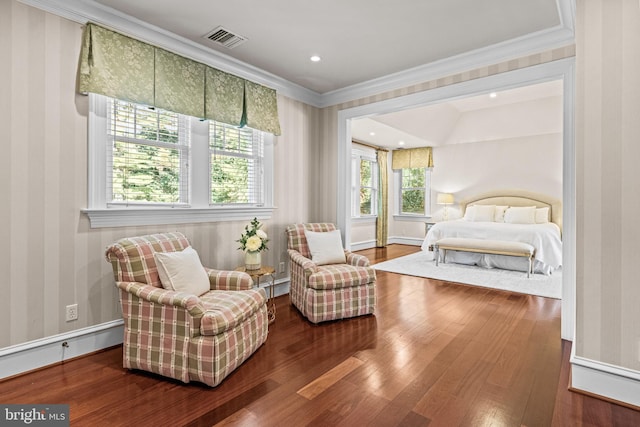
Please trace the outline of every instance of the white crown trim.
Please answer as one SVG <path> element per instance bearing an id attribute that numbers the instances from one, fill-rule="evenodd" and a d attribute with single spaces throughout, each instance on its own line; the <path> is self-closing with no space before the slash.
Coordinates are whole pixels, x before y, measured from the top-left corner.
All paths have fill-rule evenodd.
<path id="1" fill-rule="evenodd" d="M 272 88 L 287 97 L 321 108 L 409 86 L 415 84 L 536 53 L 570 45 L 575 42 L 574 37 L 575 5 L 573 0 L 556 0 L 561 23 L 556 27 L 507 41 L 382 77 L 366 81 L 333 91 L 321 94 L 219 52 L 90 0 L 18 0 L 21 2 L 82 24 L 91 21 L 222 70 Z"/>

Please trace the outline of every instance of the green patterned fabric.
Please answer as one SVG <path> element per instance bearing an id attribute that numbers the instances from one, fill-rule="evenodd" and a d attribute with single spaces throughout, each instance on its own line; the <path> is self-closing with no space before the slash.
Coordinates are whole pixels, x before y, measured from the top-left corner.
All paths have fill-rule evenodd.
<path id="1" fill-rule="evenodd" d="M 280 136 L 281 132 L 278 116 L 276 91 L 261 85 L 246 80 L 245 85 L 245 107 L 243 124 L 246 124 L 250 128 L 262 130 Z"/>
<path id="2" fill-rule="evenodd" d="M 243 116 L 244 102 L 245 80 L 238 77 L 213 68 L 207 67 L 206 72 L 205 103 L 205 118 L 240 127 Z"/>
<path id="3" fill-rule="evenodd" d="M 92 24 L 88 24 L 85 29 L 81 52 L 81 56 L 78 83 L 78 90 L 82 93 L 92 92 L 119 99 L 147 105 L 154 105 L 154 64 L 155 48 L 147 44 Z"/>
<path id="4" fill-rule="evenodd" d="M 78 83 L 78 90 L 82 93 L 91 92 L 130 102 L 157 107 L 189 116 L 214 120 L 236 126 L 246 126 L 280 136 L 280 127 L 277 108 L 277 96 L 275 90 L 207 66 L 203 64 L 90 23 L 85 26 L 81 53 Z"/>
<path id="5" fill-rule="evenodd" d="M 189 116 L 201 118 L 205 118 L 204 103 L 205 65 L 156 47 L 155 64 L 155 83 L 156 87 L 155 100 L 155 106 L 170 111 L 178 112 Z"/>

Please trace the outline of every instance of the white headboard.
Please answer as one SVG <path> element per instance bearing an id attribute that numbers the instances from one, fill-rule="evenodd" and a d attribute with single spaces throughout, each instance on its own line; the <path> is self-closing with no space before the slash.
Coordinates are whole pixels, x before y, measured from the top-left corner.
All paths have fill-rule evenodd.
<path id="1" fill-rule="evenodd" d="M 520 190 L 497 190 L 478 195 L 464 200 L 459 204 L 463 213 L 466 211 L 466 206 L 472 204 L 522 207 L 524 206 L 549 207 L 551 222 L 557 224 L 562 231 L 562 201 L 542 194 Z"/>

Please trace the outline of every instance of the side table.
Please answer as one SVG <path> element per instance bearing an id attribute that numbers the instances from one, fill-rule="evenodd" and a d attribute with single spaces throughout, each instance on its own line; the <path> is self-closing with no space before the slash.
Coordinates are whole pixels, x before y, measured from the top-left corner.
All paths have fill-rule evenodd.
<path id="1" fill-rule="evenodd" d="M 275 269 L 271 266 L 263 266 L 259 269 L 253 270 L 248 270 L 243 266 L 235 268 L 236 271 L 245 272 L 250 275 L 254 283 L 254 286 L 259 288 L 261 284 L 261 279 L 266 276 L 268 280 L 263 286 L 268 289 L 268 293 L 267 308 L 269 325 L 275 321 L 276 313 L 276 309 L 274 296 L 275 276 Z"/>

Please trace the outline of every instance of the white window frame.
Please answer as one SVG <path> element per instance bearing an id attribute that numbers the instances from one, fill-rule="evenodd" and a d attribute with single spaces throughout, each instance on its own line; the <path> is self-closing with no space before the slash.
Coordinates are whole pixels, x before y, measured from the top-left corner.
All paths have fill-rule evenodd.
<path id="1" fill-rule="evenodd" d="M 424 168 L 425 176 L 425 210 L 424 214 L 419 214 L 403 213 L 401 209 L 402 205 L 402 170 L 393 170 L 395 192 L 396 196 L 394 199 L 394 220 L 400 220 L 411 221 L 416 220 L 421 221 L 425 219 L 429 219 L 432 217 L 431 204 L 431 168 Z"/>
<path id="2" fill-rule="evenodd" d="M 106 192 L 105 194 L 107 207 L 131 206 L 150 207 L 188 207 L 190 202 L 189 179 L 189 166 L 191 162 L 190 123 L 191 117 L 178 114 L 178 143 L 176 144 L 155 141 L 141 140 L 129 137 L 120 136 L 118 139 L 131 143 L 138 144 L 144 144 L 148 146 L 178 150 L 180 153 L 180 184 L 179 188 L 180 196 L 180 200 L 174 203 L 139 201 L 116 201 L 108 196 L 113 193 L 113 185 L 108 178 L 112 178 L 112 174 L 107 166 L 105 170 L 106 174 L 105 180 Z M 107 132 L 105 146 L 105 161 L 110 165 L 109 156 L 113 155 L 113 145 L 115 137 L 109 130 L 111 122 L 107 117 L 106 126 Z M 109 105 L 110 99 L 105 97 L 107 116 L 109 113 Z"/>
<path id="3" fill-rule="evenodd" d="M 375 214 L 365 215 L 360 214 L 360 192 L 361 188 L 360 171 L 361 160 L 372 162 L 372 195 L 371 197 L 372 203 L 377 202 L 379 195 L 379 168 L 376 156 L 373 154 L 362 151 L 353 148 L 352 153 L 352 195 L 351 199 L 352 203 L 351 214 L 353 220 L 372 220 L 377 218 L 377 208 Z"/>
<path id="4" fill-rule="evenodd" d="M 107 202 L 107 191 L 106 178 L 108 137 L 106 131 L 108 123 L 107 110 L 107 98 L 101 95 L 89 93 L 88 169 L 88 207 L 82 210 L 89 218 L 91 228 L 213 222 L 258 219 L 267 220 L 271 218 L 274 209 L 273 202 L 273 171 L 274 159 L 273 154 L 275 138 L 272 134 L 264 133 L 264 204 L 260 206 L 240 205 L 210 206 L 209 201 L 209 122 L 195 119 L 191 119 L 191 164 L 189 168 L 189 183 L 190 199 L 188 205 L 159 206 L 155 204 L 112 204 Z"/>

